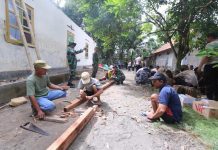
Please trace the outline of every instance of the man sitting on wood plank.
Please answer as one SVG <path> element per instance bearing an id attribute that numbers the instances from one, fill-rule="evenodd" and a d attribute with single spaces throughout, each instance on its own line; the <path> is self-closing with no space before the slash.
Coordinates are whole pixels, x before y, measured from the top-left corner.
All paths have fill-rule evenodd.
<path id="1" fill-rule="evenodd" d="M 93 104 L 100 105 L 101 103 L 100 98 L 100 94 L 104 93 L 103 92 L 103 88 L 102 90 L 101 84 L 97 79 L 93 78 L 91 78 L 89 73 L 88 72 L 84 72 L 81 74 L 81 78 L 78 84 L 78 88 L 80 89 L 80 96 L 81 100 L 85 100 L 83 101 L 90 100 Z M 92 100 L 94 99 L 92 98 L 97 97 L 97 101 Z"/>
<path id="2" fill-rule="evenodd" d="M 33 113 L 35 115 L 40 119 L 43 119 L 45 116 L 45 112 L 49 112 L 55 109 L 55 105 L 52 101 L 52 100 L 66 96 L 66 94 L 65 90 L 66 90 L 70 87 L 66 86 L 61 86 L 55 85 L 50 82 L 49 78 L 46 74 L 47 70 L 51 68 L 49 65 L 47 65 L 45 61 L 41 60 L 36 60 L 34 64 L 34 66 L 35 70 L 33 74 L 28 77 L 26 82 L 27 94 L 30 100 L 32 105 Z M 51 89 L 56 89 L 54 90 L 48 90 L 48 88 L 46 87 L 48 87 Z"/>

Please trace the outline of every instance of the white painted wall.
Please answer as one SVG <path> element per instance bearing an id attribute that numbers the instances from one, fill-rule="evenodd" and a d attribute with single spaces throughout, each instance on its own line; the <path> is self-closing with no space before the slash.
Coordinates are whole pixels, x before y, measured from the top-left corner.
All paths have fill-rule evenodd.
<path id="1" fill-rule="evenodd" d="M 190 53 L 189 53 L 183 58 L 182 62 L 186 65 L 194 65 L 192 66 L 197 67 L 200 63 L 201 59 L 202 58 L 195 55 L 198 54 L 198 50 L 196 49 L 194 50 Z"/>
<path id="2" fill-rule="evenodd" d="M 163 52 L 159 54 L 156 55 L 156 66 L 159 66 L 164 67 L 168 69 L 170 69 L 174 71 L 176 68 L 176 59 L 172 51 L 170 51 L 167 55 L 167 52 Z"/>
<path id="3" fill-rule="evenodd" d="M 81 53 L 76 57 L 81 60 L 78 62 L 78 66 L 84 66 L 92 64 L 92 55 L 94 51 L 96 44 L 91 37 L 90 37 L 71 20 L 60 10 L 49 0 L 26 0 L 27 4 L 34 8 L 34 27 L 36 38 L 36 44 L 38 45 L 41 57 L 45 60 L 54 68 L 63 67 L 67 67 L 66 53 L 67 45 L 67 31 L 72 32 L 75 36 L 75 41 L 77 44 L 76 49 L 80 49 L 84 48 L 86 43 L 90 44 L 89 45 L 89 56 L 87 60 L 85 57 L 85 52 Z M 1 0 L 0 3 L 0 58 L 1 56 L 0 63 L 1 63 L 0 68 L 0 72 L 7 71 L 25 70 L 29 68 L 26 53 L 25 55 L 25 50 L 23 46 L 14 45 L 6 42 L 4 38 L 5 30 L 5 26 L 4 22 L 6 18 L 5 15 L 5 1 Z M 30 48 L 31 56 L 33 61 L 36 60 L 36 55 L 34 49 Z M 72 26 L 73 30 L 72 30 L 66 25 Z"/>

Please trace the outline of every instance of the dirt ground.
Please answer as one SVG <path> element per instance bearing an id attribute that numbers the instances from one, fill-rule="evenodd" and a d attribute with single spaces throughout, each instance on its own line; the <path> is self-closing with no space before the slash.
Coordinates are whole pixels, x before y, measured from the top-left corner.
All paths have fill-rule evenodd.
<path id="1" fill-rule="evenodd" d="M 124 71 L 126 78 L 124 85 L 113 85 L 102 94 L 101 98 L 103 103 L 100 109 L 80 134 L 68 150 L 146 150 L 202 150 L 207 149 L 199 140 L 185 132 L 174 128 L 163 123 L 164 122 L 154 123 L 146 122 L 144 117 L 140 115 L 141 112 L 150 110 L 150 102 L 148 97 L 151 93 L 151 86 L 137 86 L 134 81 L 134 72 Z M 70 126 L 74 122 L 76 118 L 70 117 L 68 123 L 55 123 L 44 121 L 40 121 L 34 122 L 30 115 L 31 113 L 30 104 L 29 103 L 13 108 L 8 107 L 0 110 L 0 150 L 44 150 Z M 57 108 L 54 114 L 59 114 L 67 103 L 62 100 L 73 100 L 78 94 L 78 89 L 70 89 L 68 92 L 68 97 L 60 99 L 55 101 Z M 19 126 L 29 121 L 33 123 L 50 134 L 49 136 L 45 136 L 21 129 Z M 78 107 L 84 109 L 90 106 L 86 103 Z"/>

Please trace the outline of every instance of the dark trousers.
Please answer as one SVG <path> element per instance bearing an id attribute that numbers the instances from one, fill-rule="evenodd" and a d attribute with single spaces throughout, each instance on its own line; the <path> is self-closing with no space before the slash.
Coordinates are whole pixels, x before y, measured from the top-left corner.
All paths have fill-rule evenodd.
<path id="1" fill-rule="evenodd" d="M 71 67 L 70 70 L 70 76 L 68 80 L 68 83 L 72 83 L 73 80 L 76 80 L 76 67 Z"/>
<path id="2" fill-rule="evenodd" d="M 98 69 L 98 65 L 93 65 L 92 76 L 94 78 L 96 78 L 96 76 Z"/>
<path id="3" fill-rule="evenodd" d="M 136 73 L 141 67 L 141 65 L 136 65 Z"/>
<path id="4" fill-rule="evenodd" d="M 217 67 L 215 68 L 212 67 L 215 65 L 211 64 L 207 64 L 209 65 L 205 65 L 204 70 L 205 87 L 207 98 L 211 100 L 215 100 L 218 101 L 218 69 Z"/>

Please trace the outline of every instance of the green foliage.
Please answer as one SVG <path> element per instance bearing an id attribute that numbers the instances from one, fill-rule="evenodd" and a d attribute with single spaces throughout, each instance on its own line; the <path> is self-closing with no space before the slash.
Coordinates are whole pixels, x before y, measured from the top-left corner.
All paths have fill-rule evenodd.
<path id="1" fill-rule="evenodd" d="M 102 50 L 102 59 L 106 55 L 109 57 L 113 57 L 115 50 L 119 55 L 120 59 L 124 59 L 124 54 L 128 53 L 130 48 L 136 49 L 143 39 L 141 36 L 142 32 L 150 32 L 152 28 L 150 24 L 144 25 L 142 27 L 140 23 L 141 21 L 142 8 L 140 2 L 137 0 L 94 0 L 90 1 L 86 0 L 74 0 L 75 5 L 77 8 L 78 13 L 83 14 L 83 22 L 85 26 L 85 30 L 95 39 Z M 72 14 L 74 6 L 68 5 L 68 2 L 65 7 L 72 7 Z"/>
<path id="2" fill-rule="evenodd" d="M 210 0 L 212 1 L 198 0 L 166 0 L 162 1 L 158 0 L 144 0 L 143 3 L 146 9 L 145 11 L 146 19 L 155 26 L 156 26 L 156 30 L 155 35 L 156 33 L 163 42 L 168 42 L 173 40 L 177 42 L 178 48 L 178 52 L 174 51 L 175 55 L 178 58 L 177 65 L 178 67 L 182 58 L 190 51 L 194 48 L 201 48 L 205 46 L 205 35 L 212 31 L 216 31 L 218 22 L 217 15 L 218 17 L 218 1 Z M 165 14 L 164 14 L 159 11 L 161 7 L 167 7 Z"/>
<path id="3" fill-rule="evenodd" d="M 183 122 L 179 128 L 186 130 L 193 133 L 193 134 L 197 134 L 204 142 L 209 144 L 210 145 L 215 149 L 218 148 L 218 140 L 217 142 L 218 136 L 218 130 L 217 125 L 218 127 L 218 120 L 214 119 L 207 119 L 202 116 L 201 116 L 195 112 L 190 108 L 185 108 L 183 114 Z"/>
<path id="4" fill-rule="evenodd" d="M 213 48 L 209 48 L 207 49 L 203 49 L 200 51 L 199 52 L 196 56 L 202 56 L 200 57 L 204 56 L 213 57 L 218 57 L 218 48 L 215 48 L 211 49 Z M 216 61 L 212 62 L 217 64 L 212 67 L 218 67 L 218 61 Z"/>

